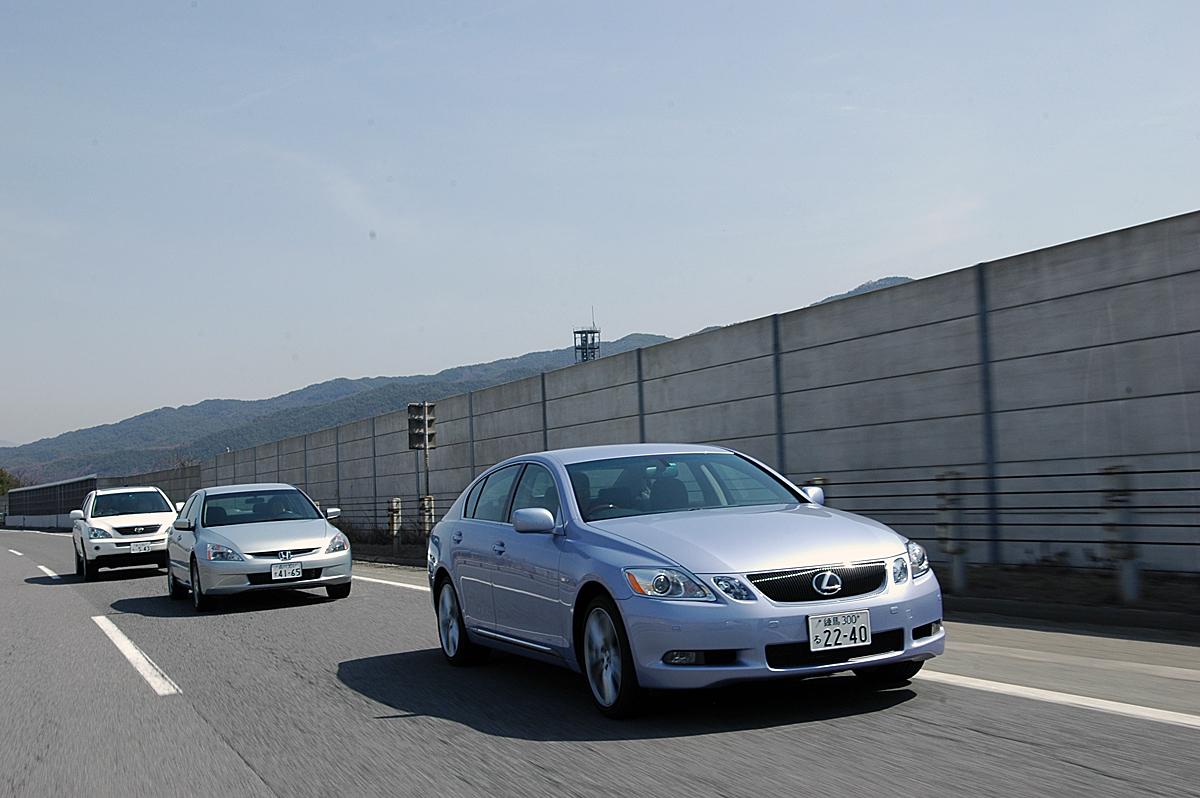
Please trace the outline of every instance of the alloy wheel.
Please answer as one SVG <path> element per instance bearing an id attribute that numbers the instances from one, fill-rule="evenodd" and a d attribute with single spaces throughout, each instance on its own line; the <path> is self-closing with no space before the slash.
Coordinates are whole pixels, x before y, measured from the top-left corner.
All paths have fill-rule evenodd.
<path id="1" fill-rule="evenodd" d="M 438 624 L 440 641 L 446 655 L 452 658 L 458 653 L 461 631 L 459 627 L 457 602 L 452 587 L 447 583 L 441 589 L 438 600 Z"/>
<path id="2" fill-rule="evenodd" d="M 613 620 L 605 609 L 597 606 L 588 617 L 584 633 L 584 656 L 585 668 L 589 684 L 598 703 L 605 707 L 613 707 L 620 695 L 622 672 L 622 657 L 621 646 Z"/>

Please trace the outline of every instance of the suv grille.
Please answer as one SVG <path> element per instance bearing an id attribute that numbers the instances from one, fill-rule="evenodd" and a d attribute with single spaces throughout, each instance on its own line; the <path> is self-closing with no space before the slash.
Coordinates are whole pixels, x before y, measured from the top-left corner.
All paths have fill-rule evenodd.
<path id="1" fill-rule="evenodd" d="M 870 645 L 813 652 L 808 641 L 797 643 L 778 644 L 766 646 L 766 656 L 768 667 L 776 669 L 796 668 L 841 663 L 857 658 L 886 653 L 904 651 L 904 633 L 903 629 L 873 633 Z"/>
<path id="2" fill-rule="evenodd" d="M 113 527 L 118 534 L 125 535 L 139 535 L 157 533 L 163 525 L 154 523 L 137 526 L 123 527 Z"/>
<path id="3" fill-rule="evenodd" d="M 882 589 L 886 583 L 887 573 L 883 562 L 856 565 L 824 567 L 758 573 L 747 575 L 748 580 L 769 598 L 779 602 L 804 602 L 837 599 L 866 595 Z M 835 593 L 826 595 L 817 591 L 813 584 L 814 577 L 829 570 L 841 578 L 842 588 Z"/>

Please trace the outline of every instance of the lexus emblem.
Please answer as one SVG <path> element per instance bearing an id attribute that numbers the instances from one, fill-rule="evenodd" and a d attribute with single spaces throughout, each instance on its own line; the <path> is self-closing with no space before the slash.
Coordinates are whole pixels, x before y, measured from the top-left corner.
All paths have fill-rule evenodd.
<path id="1" fill-rule="evenodd" d="M 292 552 L 290 550 L 278 551 L 278 558 L 281 560 L 290 560 L 292 556 Z M 840 579 L 839 581 L 839 588 L 840 586 Z"/>
<path id="2" fill-rule="evenodd" d="M 812 584 L 814 589 L 819 593 L 826 596 L 831 596 L 836 594 L 841 591 L 843 585 L 841 577 L 834 572 L 828 570 L 819 573 L 813 577 Z"/>

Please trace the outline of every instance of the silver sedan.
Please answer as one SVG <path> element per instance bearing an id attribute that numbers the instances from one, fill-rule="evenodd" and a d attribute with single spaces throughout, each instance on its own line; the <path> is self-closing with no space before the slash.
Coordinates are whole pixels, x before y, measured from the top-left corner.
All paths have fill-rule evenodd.
<path id="1" fill-rule="evenodd" d="M 208 608 L 212 596 L 259 590 L 324 587 L 330 598 L 345 598 L 351 591 L 351 553 L 348 538 L 328 522 L 341 512 L 332 507 L 323 514 L 301 490 L 286 484 L 247 484 L 203 489 L 191 495 L 175 521 L 168 543 L 167 591 L 172 598 L 183 598 L 190 588 L 193 604 L 199 612 Z"/>
<path id="2" fill-rule="evenodd" d="M 513 458 L 488 470 L 468 487 L 433 530 L 428 553 L 430 583 L 443 653 L 452 664 L 468 663 L 493 647 L 565 666 L 583 672 L 599 710 L 612 716 L 632 712 L 642 688 L 699 688 L 732 682 L 853 671 L 869 684 L 903 684 L 944 647 L 941 592 L 923 548 L 875 521 L 824 506 L 820 489 L 802 489 L 750 457 L 721 447 L 641 444 L 552 451 Z"/>

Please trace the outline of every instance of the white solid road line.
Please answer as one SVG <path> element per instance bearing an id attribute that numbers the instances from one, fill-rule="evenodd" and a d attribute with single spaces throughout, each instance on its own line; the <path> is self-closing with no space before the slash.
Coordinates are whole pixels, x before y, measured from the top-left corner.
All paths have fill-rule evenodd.
<path id="1" fill-rule="evenodd" d="M 979 690 L 1108 713 L 1168 724 L 1200 729 L 1200 716 L 1072 694 L 1013 684 L 998 682 L 943 672 L 925 670 L 916 675 L 918 679 L 949 685 Z"/>
<path id="2" fill-rule="evenodd" d="M 58 580 L 62 578 L 59 575 L 50 569 L 46 567 L 39 564 L 37 567 L 39 569 L 47 576 L 53 579 Z"/>
<path id="3" fill-rule="evenodd" d="M 1200 670 L 1195 669 L 1098 658 L 977 643 L 954 642 L 954 652 L 976 653 L 1028 661 L 1053 663 L 1101 670 L 1138 673 L 1163 678 L 1200 682 Z"/>
<path id="4" fill-rule="evenodd" d="M 22 553 L 16 550 L 12 549 L 8 549 L 8 551 L 12 554 L 16 556 L 24 556 Z"/>
<path id="5" fill-rule="evenodd" d="M 181 693 L 179 687 L 147 656 L 106 616 L 93 616 L 92 619 L 159 696 L 166 696 Z"/>
<path id="6" fill-rule="evenodd" d="M 375 583 L 384 584 L 422 591 L 429 592 L 430 588 L 428 586 L 413 584 L 402 582 L 362 576 L 357 575 L 353 575 L 352 578 L 358 580 Z"/>
<path id="7" fill-rule="evenodd" d="M 38 530 L 1 529 L 0 528 L 0 533 L 17 534 L 39 534 L 55 536 L 71 536 L 72 532 L 54 532 Z"/>

